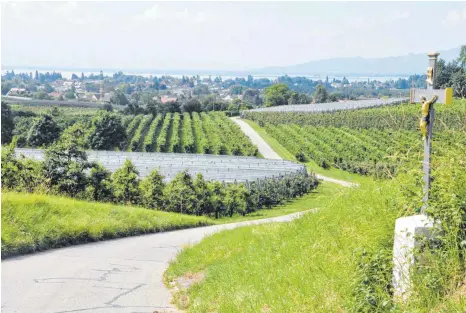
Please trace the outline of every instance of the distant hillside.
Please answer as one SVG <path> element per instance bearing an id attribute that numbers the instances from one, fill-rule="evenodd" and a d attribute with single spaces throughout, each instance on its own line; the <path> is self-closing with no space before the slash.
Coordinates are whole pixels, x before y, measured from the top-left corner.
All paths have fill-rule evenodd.
<path id="1" fill-rule="evenodd" d="M 424 73 L 427 65 L 427 57 L 425 52 L 420 54 L 411 54 L 402 56 L 379 58 L 363 58 L 359 57 L 339 58 L 321 60 L 308 62 L 306 63 L 281 67 L 271 67 L 253 70 L 252 74 L 283 75 L 336 75 L 340 76 L 344 75 L 349 76 L 407 76 L 413 74 L 417 74 Z M 440 51 L 440 58 L 450 61 L 458 57 L 460 49 L 458 46 L 457 48 Z"/>

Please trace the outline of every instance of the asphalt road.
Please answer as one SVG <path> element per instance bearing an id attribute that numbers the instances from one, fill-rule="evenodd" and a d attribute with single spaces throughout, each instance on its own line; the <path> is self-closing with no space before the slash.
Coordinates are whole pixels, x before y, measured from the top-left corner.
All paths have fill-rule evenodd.
<path id="1" fill-rule="evenodd" d="M 169 263 L 184 246 L 198 242 L 204 237 L 217 231 L 255 224 L 275 222 L 285 222 L 301 216 L 303 212 L 267 219 L 212 226 L 125 238 L 81 245 L 13 258 L 2 261 L 2 285 L 1 312 L 8 313 L 13 312 L 32 313 L 96 312 L 105 313 L 109 312 L 126 313 L 178 312 L 170 303 L 171 297 L 169 290 L 162 284 L 163 274 Z"/>

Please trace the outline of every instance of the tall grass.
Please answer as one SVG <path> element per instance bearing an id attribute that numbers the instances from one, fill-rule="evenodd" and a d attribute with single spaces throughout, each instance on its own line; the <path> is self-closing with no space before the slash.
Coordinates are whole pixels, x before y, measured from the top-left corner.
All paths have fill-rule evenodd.
<path id="1" fill-rule="evenodd" d="M 134 235 L 207 225 L 213 224 L 206 218 L 149 210 L 137 207 L 123 206 L 75 200 L 70 198 L 33 194 L 7 192 L 2 194 L 2 208 L 1 212 L 2 230 L 2 257 L 54 248 L 73 244 Z"/>
<path id="2" fill-rule="evenodd" d="M 203 240 L 200 244 L 183 250 L 165 273 L 166 283 L 176 282 L 179 277 L 188 277 L 201 271 L 205 276 L 204 280 L 186 290 L 181 289 L 175 296 L 176 303 L 190 312 L 414 312 L 466 312 L 466 286 L 462 286 L 465 274 L 466 177 L 466 133 L 451 131 L 443 142 L 434 141 L 433 176 L 429 214 L 439 221 L 441 232 L 436 232 L 435 240 L 428 242 L 416 253 L 421 261 L 413 269 L 413 290 L 408 302 L 402 303 L 393 302 L 391 280 L 394 221 L 401 216 L 418 214 L 422 203 L 422 176 L 421 163 L 400 173 L 397 178 L 383 181 L 362 181 L 360 187 L 328 199 L 327 203 L 321 203 L 319 211 L 287 224 L 277 224 L 248 227 L 216 234 Z"/>

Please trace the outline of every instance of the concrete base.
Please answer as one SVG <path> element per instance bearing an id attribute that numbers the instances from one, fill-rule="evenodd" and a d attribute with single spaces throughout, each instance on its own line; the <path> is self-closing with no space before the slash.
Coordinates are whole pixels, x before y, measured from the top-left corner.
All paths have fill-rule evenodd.
<path id="1" fill-rule="evenodd" d="M 396 220 L 395 228 L 394 249 L 393 261 L 394 263 L 393 276 L 394 298 L 400 301 L 404 301 L 408 297 L 411 284 L 410 275 L 411 268 L 415 261 L 413 253 L 414 248 L 419 247 L 421 237 L 429 237 L 432 235 L 432 231 L 434 224 L 432 219 L 425 215 L 417 215 L 413 216 L 405 217 Z"/>

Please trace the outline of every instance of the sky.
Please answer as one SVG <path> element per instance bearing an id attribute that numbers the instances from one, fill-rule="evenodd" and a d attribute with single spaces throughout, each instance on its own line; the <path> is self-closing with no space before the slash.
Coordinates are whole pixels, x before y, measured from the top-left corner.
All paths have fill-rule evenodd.
<path id="1" fill-rule="evenodd" d="M 466 2 L 245 2 L 30 2 L 2 3 L 1 22 L 1 50 L 2 66 L 13 66 L 20 67 L 33 66 L 54 68 L 131 69 L 247 70 L 271 66 L 284 66 L 337 57 L 386 57 L 454 48 L 466 43 Z"/>

